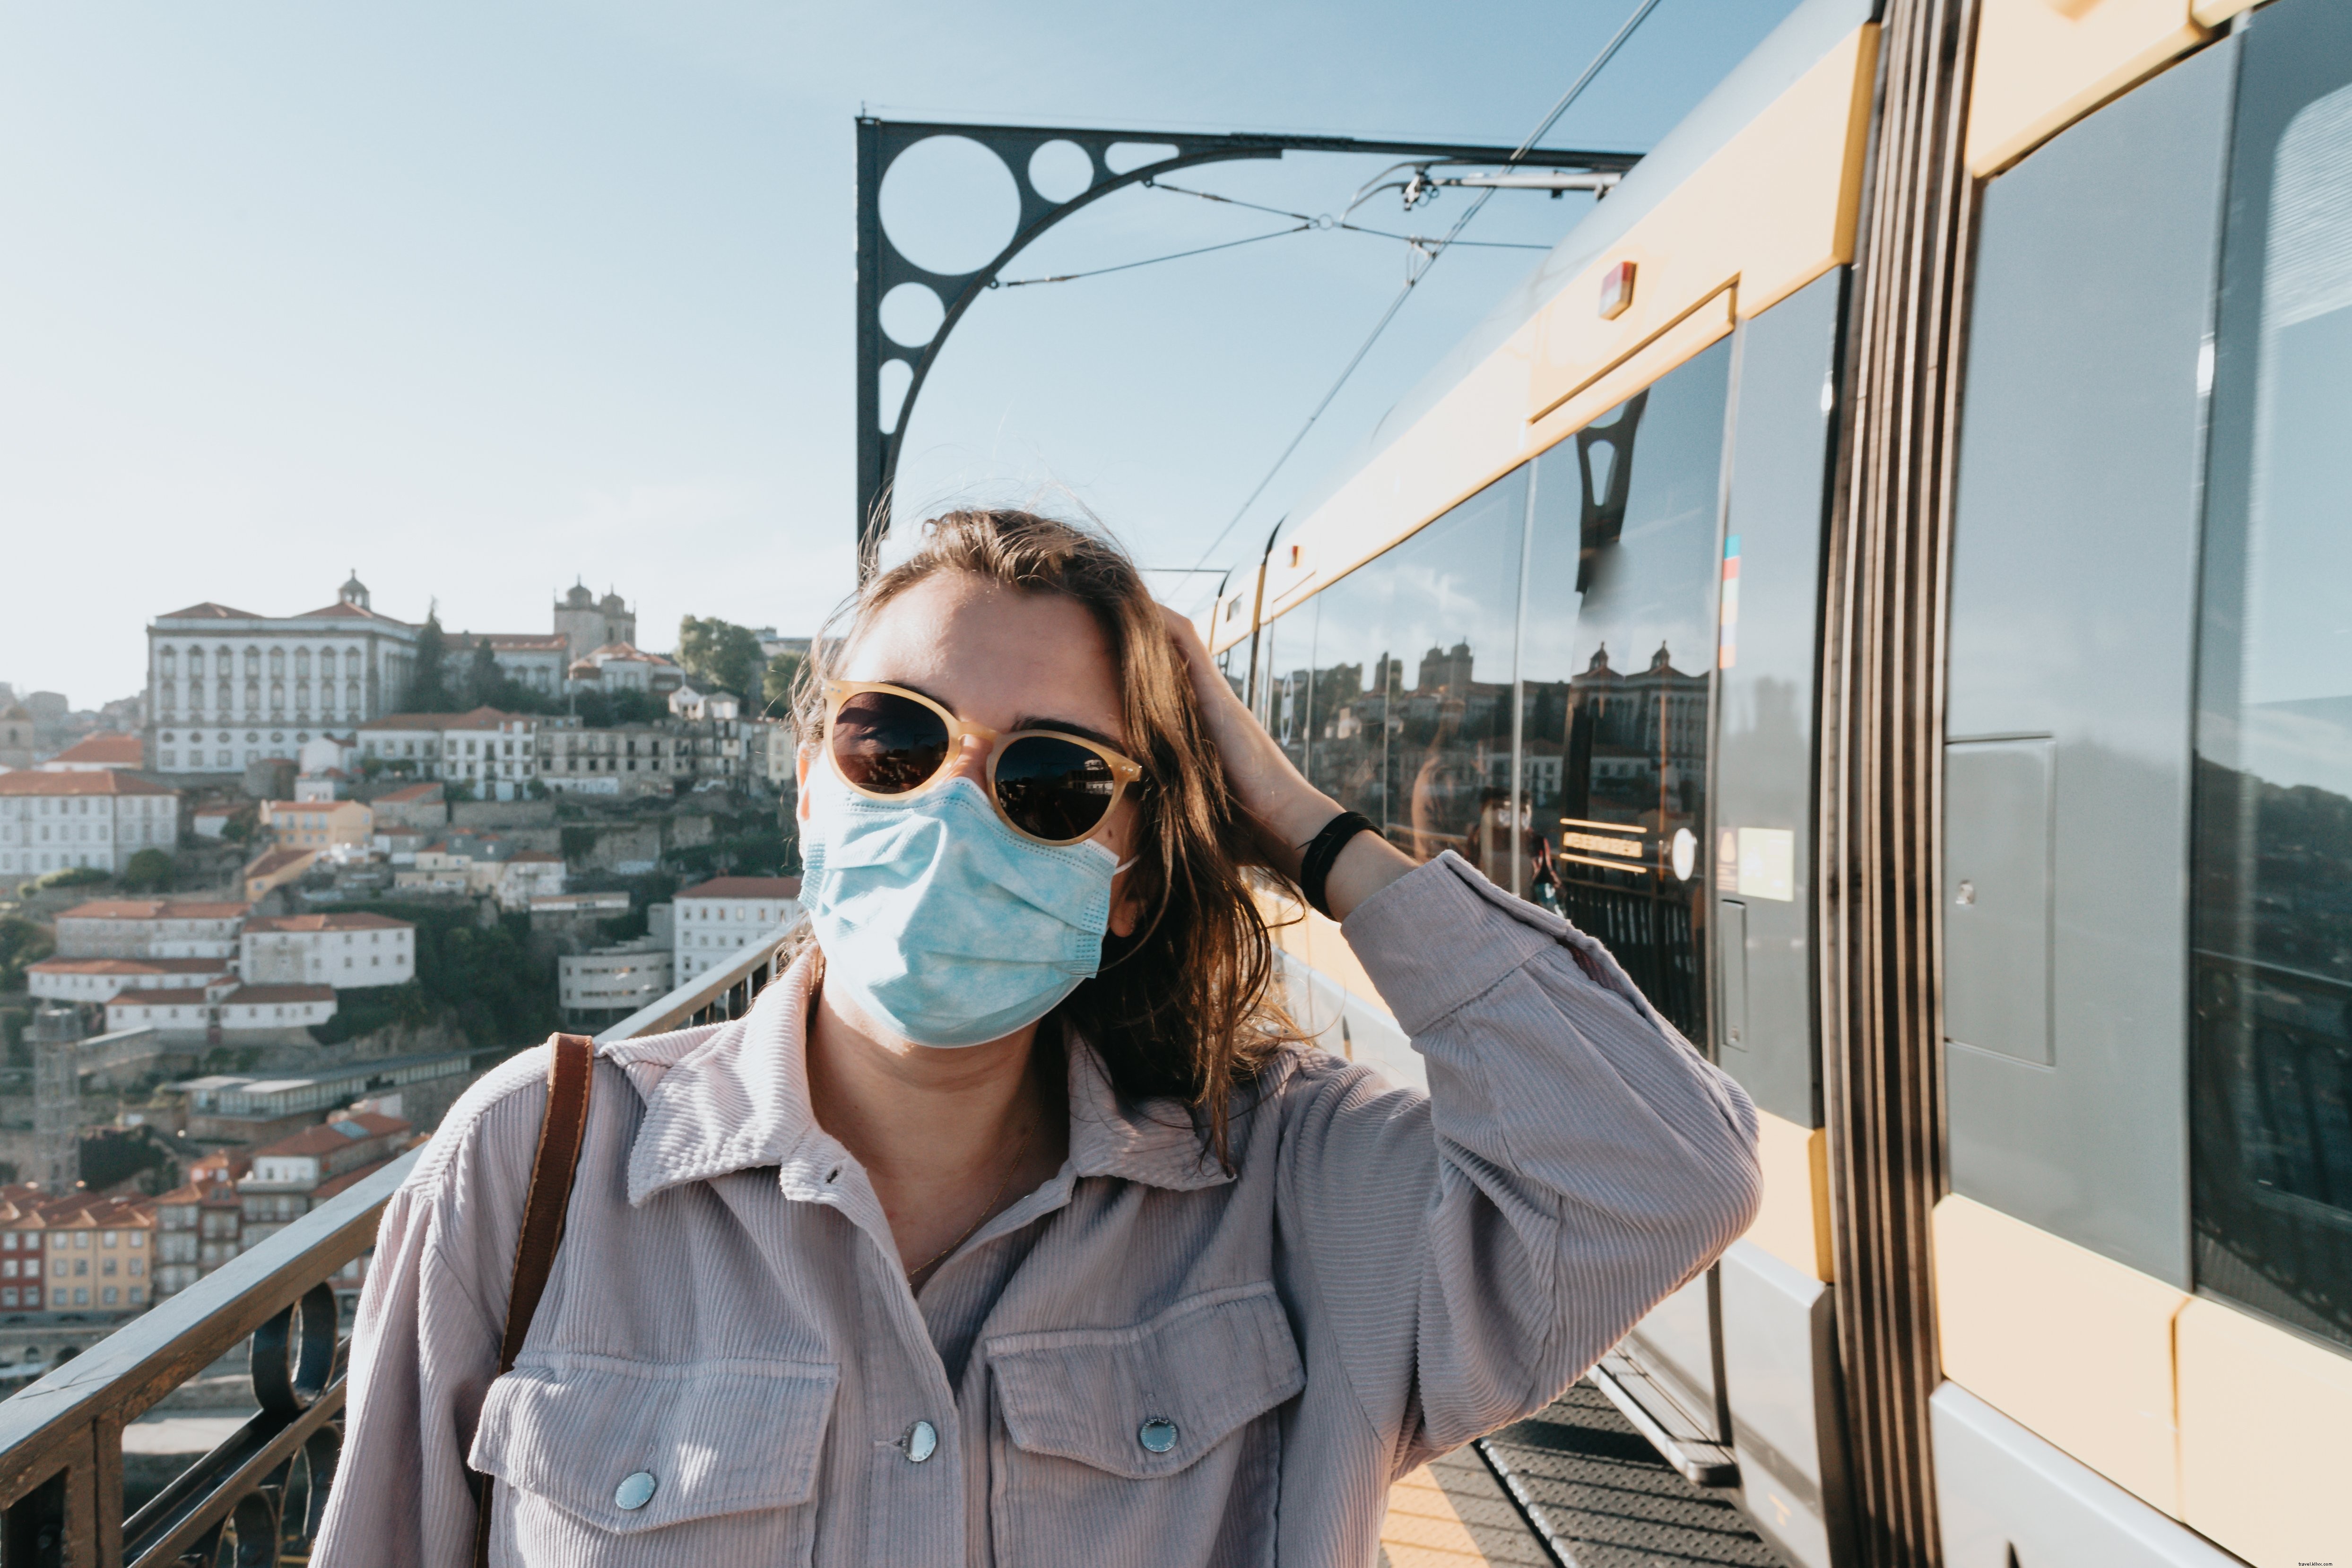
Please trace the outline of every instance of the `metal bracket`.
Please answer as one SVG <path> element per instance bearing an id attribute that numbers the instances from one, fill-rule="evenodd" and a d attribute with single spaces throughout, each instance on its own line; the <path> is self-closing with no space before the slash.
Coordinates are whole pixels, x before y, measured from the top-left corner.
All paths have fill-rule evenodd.
<path id="1" fill-rule="evenodd" d="M 1639 154 L 1540 148 L 1521 153 L 1508 148 L 1337 137 L 1247 133 L 1210 135 L 1149 131 L 898 121 L 861 116 L 856 122 L 856 503 L 861 575 L 870 568 L 873 548 L 888 529 L 892 483 L 913 405 L 947 339 L 962 316 L 1013 257 L 1055 224 L 1117 190 L 1195 165 L 1225 161 L 1276 159 L 1290 152 L 1386 154 L 1478 165 L 1565 169 L 1613 177 L 1634 166 Z M 1021 201 L 1014 235 L 993 259 L 975 271 L 953 275 L 930 272 L 903 256 L 884 233 L 877 204 L 883 178 L 898 157 L 919 142 L 940 136 L 966 138 L 994 152 L 1013 175 Z M 902 346 L 887 338 L 879 322 L 882 301 L 890 291 L 910 282 L 929 288 L 945 307 L 942 321 L 926 342 Z M 1029 173 L 1033 154 L 1050 142 L 1071 142 L 1087 154 L 1092 179 L 1080 193 L 1057 203 L 1036 191 Z M 1113 173 L 1108 154 L 1116 145 L 1174 149 L 1171 154 Z M 894 362 L 909 373 L 905 392 L 889 410 L 883 408 L 882 375 Z"/>
<path id="2" fill-rule="evenodd" d="M 1706 1436 L 1696 1422 L 1691 1420 L 1640 1365 L 1621 1350 L 1611 1353 L 1590 1371 L 1594 1384 L 1656 1449 L 1667 1463 L 1696 1487 L 1735 1488 L 1740 1484 L 1738 1465 L 1734 1450 Z"/>

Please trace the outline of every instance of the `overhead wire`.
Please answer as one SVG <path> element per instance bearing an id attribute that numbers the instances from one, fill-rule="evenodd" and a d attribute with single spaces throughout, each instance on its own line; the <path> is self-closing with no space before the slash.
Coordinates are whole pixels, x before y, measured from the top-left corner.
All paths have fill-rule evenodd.
<path id="1" fill-rule="evenodd" d="M 1403 285 L 1299 429 L 1228 522 L 1204 549 L 1194 566 L 1203 565 L 1247 514 L 1286 464 L 1371 350 L 1416 287 L 1495 193 L 1495 187 L 1484 189 L 1418 267 L 1410 271 Z M 1505 162 L 1505 168 L 1517 164 L 1599 74 L 1660 1 L 1640 0 L 1632 14 L 1535 129 Z"/>

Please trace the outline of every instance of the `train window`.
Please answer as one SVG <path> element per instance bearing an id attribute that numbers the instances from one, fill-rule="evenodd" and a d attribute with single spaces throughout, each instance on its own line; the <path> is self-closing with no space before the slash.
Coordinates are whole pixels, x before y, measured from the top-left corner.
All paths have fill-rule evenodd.
<path id="1" fill-rule="evenodd" d="M 1709 676 L 1715 659 L 1721 453 L 1727 402 L 1730 345 L 1717 345 L 1543 455 L 1535 465 L 1526 622 L 1521 637 L 1522 772 L 1532 831 L 1528 891 L 1605 943 L 1659 1010 L 1693 1040 L 1702 1039 L 1704 970 L 1700 947 L 1707 873 L 1706 805 Z"/>
<path id="2" fill-rule="evenodd" d="M 1345 805 L 1380 822 L 1391 841 L 1421 861 L 1453 849 L 1502 885 L 1511 884 L 1510 820 L 1511 691 L 1528 480 L 1524 466 L 1465 501 L 1318 597 L 1311 669 L 1285 674 L 1296 714 L 1302 682 L 1311 733 L 1299 737 L 1311 779 Z M 1282 698 L 1269 692 L 1269 727 L 1279 722 Z"/>
<path id="3" fill-rule="evenodd" d="M 2200 680 L 2195 811 L 2192 1028 L 2196 1078 L 2192 1188 L 2200 1286 L 2338 1342 L 2352 1343 L 2352 531 L 2345 528 L 2344 497 L 2352 492 L 2352 14 L 2335 0 L 2280 0 L 2246 36 L 2216 345 Z"/>
<path id="4" fill-rule="evenodd" d="M 1308 717 L 1313 690 L 1314 633 L 1320 606 L 1312 600 L 1266 625 L 1262 631 L 1257 714 L 1261 723 L 1276 737 L 1294 765 L 1306 774 L 1311 769 Z"/>

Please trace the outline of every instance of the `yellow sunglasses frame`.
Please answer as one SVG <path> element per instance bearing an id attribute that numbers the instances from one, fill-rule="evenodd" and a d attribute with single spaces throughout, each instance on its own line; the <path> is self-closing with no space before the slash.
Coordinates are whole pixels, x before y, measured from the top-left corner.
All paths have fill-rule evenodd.
<path id="1" fill-rule="evenodd" d="M 1093 837 L 1121 802 L 1128 789 L 1141 780 L 1144 770 L 1139 763 L 1089 738 L 1055 729 L 1024 729 L 1007 732 L 961 720 L 939 703 L 922 694 L 887 683 L 827 680 L 821 684 L 826 706 L 824 757 L 832 767 L 831 739 L 839 711 L 849 698 L 867 693 L 882 693 L 911 700 L 940 716 L 948 730 L 948 752 L 939 770 L 914 789 L 893 794 L 866 789 L 846 778 L 836 765 L 833 771 L 849 789 L 866 798 L 886 801 L 905 801 L 927 793 L 951 772 L 966 737 L 977 737 L 988 747 L 987 794 L 992 808 L 1009 829 L 1032 841 L 1053 848 L 1080 843 Z M 1082 835 L 1062 840 L 1045 839 L 1013 821 L 1005 811 L 996 786 L 996 766 L 1004 749 L 1015 741 L 1032 737 L 1055 739 L 1092 752 L 1110 768 L 1114 779 L 1113 792 L 1100 821 Z"/>

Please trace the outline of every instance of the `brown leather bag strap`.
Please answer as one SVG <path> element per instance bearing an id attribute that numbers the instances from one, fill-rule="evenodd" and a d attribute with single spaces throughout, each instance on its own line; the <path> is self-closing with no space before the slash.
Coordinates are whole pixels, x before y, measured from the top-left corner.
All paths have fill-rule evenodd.
<path id="1" fill-rule="evenodd" d="M 588 1114 L 594 1048 L 590 1037 L 559 1033 L 550 1039 L 549 1089 L 520 1233 L 498 1371 L 502 1375 L 513 1368 L 550 1277 L 562 1238 Z M 495 1479 L 486 1474 L 479 1476 L 474 1559 L 477 1568 L 488 1568 Z"/>

